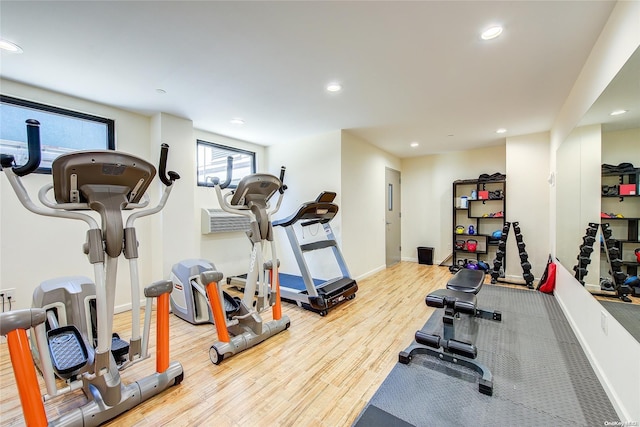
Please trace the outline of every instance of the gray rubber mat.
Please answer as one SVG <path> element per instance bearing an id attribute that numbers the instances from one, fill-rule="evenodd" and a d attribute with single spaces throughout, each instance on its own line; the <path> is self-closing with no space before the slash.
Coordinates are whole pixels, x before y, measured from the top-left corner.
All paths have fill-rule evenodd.
<path id="1" fill-rule="evenodd" d="M 600 301 L 601 305 L 607 309 L 607 310 L 636 340 L 640 342 L 640 305 L 636 305 L 623 302 L 604 301 Z"/>
<path id="2" fill-rule="evenodd" d="M 554 425 L 573 426 L 601 426 L 608 422 L 619 421 L 614 409 L 596 376 L 554 297 L 537 292 L 489 285 L 485 285 L 478 295 L 478 308 L 502 311 L 502 323 L 463 315 L 455 321 L 456 339 L 474 342 L 478 348 L 478 360 L 492 371 L 494 387 L 493 397 L 478 393 L 478 374 L 469 369 L 425 355 L 416 354 L 408 365 L 397 363 L 354 425 L 360 427 L 366 426 L 362 416 L 372 405 L 391 415 L 416 426 L 530 426 Z M 421 330 L 441 335 L 443 309 L 438 309 Z M 407 331 L 408 341 L 416 331 Z"/>

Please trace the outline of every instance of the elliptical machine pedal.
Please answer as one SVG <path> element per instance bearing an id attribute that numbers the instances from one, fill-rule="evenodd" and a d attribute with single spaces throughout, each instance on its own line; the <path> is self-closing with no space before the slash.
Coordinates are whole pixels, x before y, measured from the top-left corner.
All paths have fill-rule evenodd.
<path id="1" fill-rule="evenodd" d="M 117 365 L 119 366 L 126 362 L 129 351 L 129 343 L 126 341 L 121 339 L 117 333 L 113 333 L 112 335 L 111 352 L 113 355 Z"/>
<path id="2" fill-rule="evenodd" d="M 87 365 L 89 359 L 86 345 L 78 329 L 72 325 L 68 325 L 49 330 L 47 333 L 47 339 L 53 365 L 56 375 L 63 379 L 68 379 L 76 375 L 80 369 Z"/>

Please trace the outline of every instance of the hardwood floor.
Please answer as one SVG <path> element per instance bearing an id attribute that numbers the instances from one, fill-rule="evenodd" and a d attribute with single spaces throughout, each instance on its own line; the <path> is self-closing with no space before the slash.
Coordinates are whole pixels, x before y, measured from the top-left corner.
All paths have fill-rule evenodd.
<path id="1" fill-rule="evenodd" d="M 359 290 L 355 299 L 342 305 L 324 317 L 284 302 L 282 311 L 291 318 L 291 327 L 286 331 L 217 365 L 210 363 L 208 352 L 216 337 L 214 325 L 192 325 L 171 315 L 171 360 L 179 361 L 183 366 L 185 375 L 182 383 L 128 411 L 106 425 L 117 426 L 195 426 L 347 426 L 351 425 L 398 360 L 398 352 L 410 345 L 414 334 L 426 321 L 434 309 L 425 305 L 424 298 L 427 293 L 444 286 L 450 275 L 446 267 L 430 266 L 409 262 L 403 262 L 358 282 Z M 24 425 L 6 344 L 0 344 L 0 426 Z M 74 394 L 46 402 L 47 415 L 53 419 L 66 409 L 84 404 L 84 395 L 79 391 Z M 132 382 L 154 370 L 155 361 L 152 357 L 122 372 L 124 383 Z M 126 340 L 130 335 L 130 313 L 116 314 L 114 328 Z M 150 351 L 155 352 L 155 329 L 151 328 Z"/>

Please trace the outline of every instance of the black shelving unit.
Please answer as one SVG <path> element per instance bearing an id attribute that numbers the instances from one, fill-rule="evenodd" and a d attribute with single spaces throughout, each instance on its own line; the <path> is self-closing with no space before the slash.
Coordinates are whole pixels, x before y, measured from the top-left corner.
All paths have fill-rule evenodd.
<path id="1" fill-rule="evenodd" d="M 506 215 L 506 180 L 488 180 L 470 179 L 466 180 L 457 180 L 453 182 L 452 199 L 452 222 L 453 226 L 452 235 L 452 264 L 457 265 L 465 259 L 481 260 L 490 264 L 498 244 L 498 240 L 492 238 L 492 233 L 503 228 Z M 468 250 L 467 242 L 471 239 L 477 240 L 477 247 L 475 251 Z M 456 233 L 456 226 L 464 226 L 464 233 Z M 461 200 L 462 196 L 467 197 L 466 207 L 461 206 Z M 463 248 L 456 247 L 457 240 L 466 243 Z M 469 226 L 473 226 L 474 234 L 469 233 Z M 474 191 L 477 198 L 471 198 Z"/>
<path id="2" fill-rule="evenodd" d="M 622 214 L 623 217 L 600 218 L 602 224 L 608 223 L 612 229 L 615 242 L 621 261 L 621 265 L 625 273 L 631 276 L 637 275 L 640 264 L 636 260 L 634 250 L 640 247 L 640 196 L 639 192 L 640 174 L 640 168 L 634 171 L 619 173 L 602 173 L 603 194 L 601 196 L 601 205 L 604 213 Z M 619 194 L 619 189 L 621 185 L 631 186 L 635 191 L 635 195 Z M 604 195 L 605 188 L 618 188 L 618 194 L 614 191 Z M 612 265 L 606 250 L 603 254 L 607 263 Z"/>

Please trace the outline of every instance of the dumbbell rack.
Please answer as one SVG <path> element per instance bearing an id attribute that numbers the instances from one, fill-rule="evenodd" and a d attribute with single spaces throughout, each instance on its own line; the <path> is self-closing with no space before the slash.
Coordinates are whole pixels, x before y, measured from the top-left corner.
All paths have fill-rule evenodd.
<path id="1" fill-rule="evenodd" d="M 528 259 L 528 255 L 525 249 L 526 248 L 521 231 L 519 226 L 519 222 L 505 222 L 503 227 L 501 236 L 499 241 L 493 268 L 491 272 L 491 283 L 495 285 L 498 281 L 516 284 L 521 284 L 523 283 L 509 282 L 504 279 L 504 271 L 503 267 L 506 248 L 506 244 L 511 226 L 513 226 L 514 233 L 515 235 L 523 272 L 524 285 L 526 285 L 529 289 L 533 289 L 534 276 L 531 272 L 531 265 Z"/>
<path id="2" fill-rule="evenodd" d="M 624 283 L 628 275 L 622 271 L 622 261 L 620 251 L 614 238 L 612 238 L 612 232 L 608 223 L 589 223 L 583 238 L 583 244 L 579 247 L 580 251 L 577 257 L 578 264 L 573 267 L 575 273 L 574 277 L 584 286 L 585 284 L 584 277 L 588 275 L 588 270 L 587 266 L 591 263 L 591 255 L 594 250 L 593 246 L 597 237 L 598 229 L 601 229 L 604 242 L 603 248 L 610 267 L 609 273 L 612 277 L 614 281 L 614 287 L 610 288 L 601 283 L 601 291 L 603 291 L 603 295 L 611 295 L 612 292 L 624 302 L 631 302 L 627 295 L 632 294 L 632 289 Z"/>

